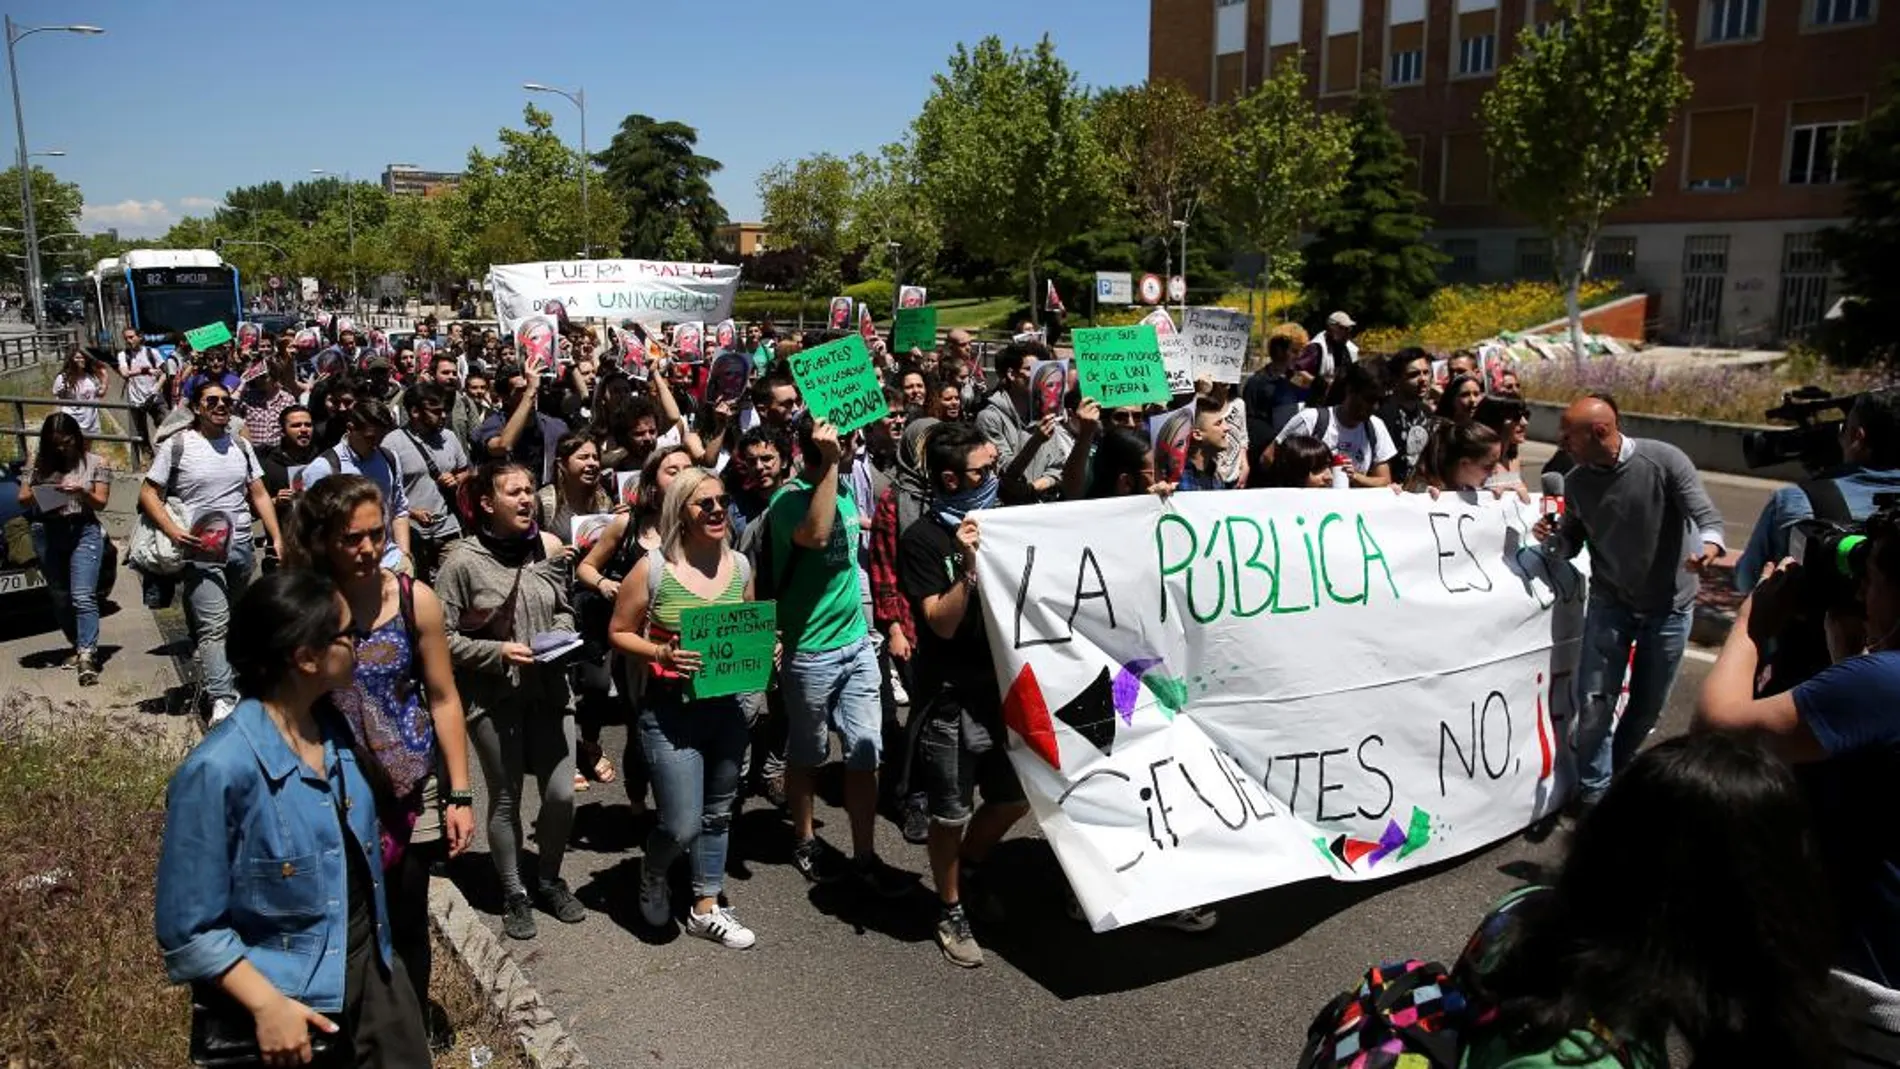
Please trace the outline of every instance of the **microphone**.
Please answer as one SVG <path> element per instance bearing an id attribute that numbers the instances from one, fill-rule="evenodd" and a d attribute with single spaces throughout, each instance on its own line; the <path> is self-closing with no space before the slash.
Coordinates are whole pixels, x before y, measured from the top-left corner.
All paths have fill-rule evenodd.
<path id="1" fill-rule="evenodd" d="M 1561 516 L 1564 512 L 1564 492 L 1565 478 L 1563 473 L 1546 471 L 1541 474 L 1541 490 L 1542 494 L 1541 511 L 1544 516 Z"/>

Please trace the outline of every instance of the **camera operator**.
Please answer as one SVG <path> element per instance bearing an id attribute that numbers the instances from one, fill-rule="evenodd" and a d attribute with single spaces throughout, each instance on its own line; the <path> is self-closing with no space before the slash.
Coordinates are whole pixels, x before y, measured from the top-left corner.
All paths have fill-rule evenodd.
<path id="1" fill-rule="evenodd" d="M 1763 510 L 1733 575 L 1736 589 L 1745 594 L 1753 588 L 1766 566 L 1788 555 L 1788 529 L 1798 521 L 1814 517 L 1842 524 L 1865 519 L 1874 512 L 1876 494 L 1900 492 L 1900 390 L 1890 389 L 1865 393 L 1857 399 L 1842 425 L 1839 436 L 1843 463 L 1820 477 L 1776 491 Z"/>
<path id="2" fill-rule="evenodd" d="M 1882 508 L 1866 522 L 1866 540 L 1856 547 L 1852 533 L 1826 534 L 1806 565 L 1787 562 L 1771 567 L 1742 606 L 1736 624 L 1703 686 L 1695 716 L 1699 729 L 1761 733 L 1787 759 L 1800 763 L 1834 896 L 1840 936 L 1835 973 L 1845 1009 L 1847 1065 L 1893 1064 L 1900 1056 L 1900 934 L 1900 840 L 1890 830 L 1892 785 L 1900 773 L 1900 592 L 1900 509 Z M 1836 662 L 1788 691 L 1756 699 L 1752 693 L 1762 645 L 1787 625 L 1794 606 L 1820 595 L 1829 600 L 1828 631 Z M 1789 903 L 1789 908 L 1813 908 L 1809 903 Z"/>

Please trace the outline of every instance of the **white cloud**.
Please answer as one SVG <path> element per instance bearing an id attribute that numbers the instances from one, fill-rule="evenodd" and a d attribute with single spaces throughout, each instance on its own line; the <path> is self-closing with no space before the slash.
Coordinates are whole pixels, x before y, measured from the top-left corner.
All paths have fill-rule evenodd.
<path id="1" fill-rule="evenodd" d="M 179 206 L 186 211 L 197 212 L 218 207 L 221 203 L 218 199 L 198 196 L 188 196 L 180 199 Z"/>
<path id="2" fill-rule="evenodd" d="M 128 199 L 112 204 L 86 204 L 82 210 L 81 227 L 89 231 L 101 231 L 115 227 L 123 237 L 147 237 L 161 235 L 179 220 L 179 213 L 161 200 L 148 200 Z M 203 198 L 186 198 L 182 203 L 189 205 L 190 201 Z"/>

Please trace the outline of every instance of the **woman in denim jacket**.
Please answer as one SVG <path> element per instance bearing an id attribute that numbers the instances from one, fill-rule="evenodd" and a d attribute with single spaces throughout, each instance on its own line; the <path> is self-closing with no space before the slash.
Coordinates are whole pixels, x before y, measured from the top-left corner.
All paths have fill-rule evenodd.
<path id="1" fill-rule="evenodd" d="M 235 608 L 228 650 L 242 699 L 230 718 L 213 728 L 173 775 L 168 792 L 166 825 L 156 884 L 156 929 L 171 981 L 197 985 L 197 1001 L 215 1012 L 249 1013 L 266 1065 L 303 1065 L 312 1059 L 311 1031 L 328 1033 L 339 1063 L 361 1066 L 418 1066 L 430 1063 L 420 1010 L 389 942 L 377 819 L 364 763 L 350 748 L 353 739 L 326 695 L 352 680 L 354 646 L 347 605 L 326 576 L 281 570 L 252 585 Z"/>

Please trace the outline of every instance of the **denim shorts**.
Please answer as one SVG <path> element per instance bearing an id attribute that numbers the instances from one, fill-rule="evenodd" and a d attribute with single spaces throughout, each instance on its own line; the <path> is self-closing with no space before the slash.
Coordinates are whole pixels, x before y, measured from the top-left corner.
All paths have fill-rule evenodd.
<path id="1" fill-rule="evenodd" d="M 918 759 L 912 776 L 927 798 L 927 811 L 933 823 L 961 826 L 970 820 L 978 788 L 986 805 L 1004 805 L 1025 802 L 1024 790 L 1007 756 L 1004 732 L 991 730 L 987 747 L 980 752 L 971 750 L 963 725 L 966 713 L 962 705 L 947 695 L 940 694 L 923 713 L 926 718 L 920 729 Z"/>
<path id="2" fill-rule="evenodd" d="M 840 735 L 846 769 L 857 771 L 876 771 L 881 758 L 881 677 L 871 639 L 864 637 L 837 649 L 794 653 L 783 664 L 780 680 L 789 722 L 787 762 L 797 768 L 814 768 L 824 764 L 829 754 L 829 730 L 835 730 Z"/>

